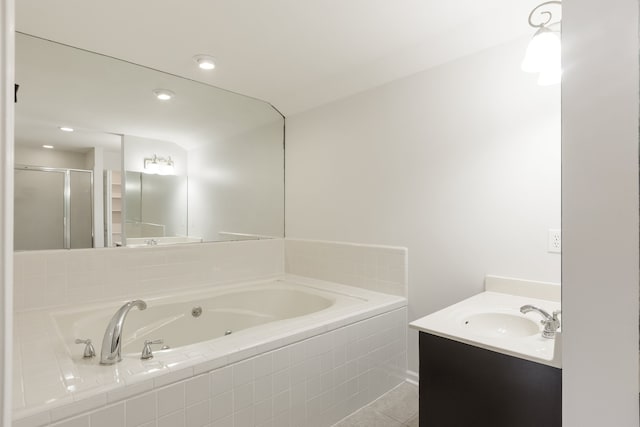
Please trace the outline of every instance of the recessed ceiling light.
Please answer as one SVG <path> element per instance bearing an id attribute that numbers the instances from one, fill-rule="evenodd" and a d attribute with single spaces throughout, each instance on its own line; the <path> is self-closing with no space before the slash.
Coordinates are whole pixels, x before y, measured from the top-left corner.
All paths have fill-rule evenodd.
<path id="1" fill-rule="evenodd" d="M 66 132 L 73 132 L 74 130 L 74 129 L 70 127 L 66 127 L 62 126 L 64 127 L 59 127 L 60 130 Z"/>
<path id="2" fill-rule="evenodd" d="M 53 149 L 55 147 L 51 145 L 42 145 L 43 148 L 49 149 Z"/>
<path id="3" fill-rule="evenodd" d="M 169 90 L 165 89 L 155 89 L 157 90 L 153 90 L 153 92 L 157 99 L 160 100 L 164 101 L 171 100 L 175 95 L 175 93 Z"/>
<path id="4" fill-rule="evenodd" d="M 200 54 L 202 55 L 197 55 L 193 57 L 194 61 L 198 64 L 199 68 L 203 69 L 204 70 L 211 70 L 215 68 L 215 63 L 214 58 L 208 55 L 204 55 Z"/>

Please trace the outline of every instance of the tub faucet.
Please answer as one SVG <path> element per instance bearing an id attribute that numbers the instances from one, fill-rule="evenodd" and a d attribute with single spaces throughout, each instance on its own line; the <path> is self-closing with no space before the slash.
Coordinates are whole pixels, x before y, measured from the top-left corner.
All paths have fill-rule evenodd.
<path id="1" fill-rule="evenodd" d="M 126 303 L 114 314 L 109 323 L 105 332 L 102 344 L 100 364 L 109 365 L 114 364 L 121 361 L 121 349 L 122 331 L 125 319 L 129 311 L 135 307 L 142 311 L 148 307 L 145 302 L 141 300 L 134 300 Z"/>
<path id="2" fill-rule="evenodd" d="M 534 311 L 542 315 L 544 319 L 540 322 L 544 325 L 544 329 L 542 333 L 542 337 L 547 338 L 554 338 L 557 330 L 560 326 L 560 321 L 557 316 L 562 312 L 560 310 L 554 311 L 552 315 L 544 310 L 539 308 L 532 305 L 525 305 L 520 308 L 521 313 L 525 314 L 529 312 Z"/>

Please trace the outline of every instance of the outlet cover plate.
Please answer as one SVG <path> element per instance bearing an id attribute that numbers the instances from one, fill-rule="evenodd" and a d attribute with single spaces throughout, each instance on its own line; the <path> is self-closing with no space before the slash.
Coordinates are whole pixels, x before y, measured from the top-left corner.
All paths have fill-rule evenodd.
<path id="1" fill-rule="evenodd" d="M 548 229 L 548 253 L 561 253 L 561 229 Z"/>

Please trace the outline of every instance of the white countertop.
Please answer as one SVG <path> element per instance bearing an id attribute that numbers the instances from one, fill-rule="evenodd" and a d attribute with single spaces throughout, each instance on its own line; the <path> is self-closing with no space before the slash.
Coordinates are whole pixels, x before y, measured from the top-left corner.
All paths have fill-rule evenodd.
<path id="1" fill-rule="evenodd" d="M 484 292 L 409 323 L 413 329 L 504 354 L 559 368 L 561 367 L 561 354 L 560 350 L 561 334 L 559 329 L 555 339 L 542 338 L 541 334 L 543 327 L 539 322 L 542 318 L 538 313 L 532 312 L 525 314 L 520 313 L 520 307 L 528 304 L 536 306 L 550 313 L 560 309 L 560 303 L 556 301 L 540 299 L 497 292 Z M 483 313 L 493 313 L 502 314 L 528 326 L 535 325 L 518 318 L 525 318 L 534 321 L 539 331 L 529 335 L 523 336 L 511 335 L 501 328 L 495 328 L 492 334 L 469 327 L 469 320 L 473 316 Z"/>

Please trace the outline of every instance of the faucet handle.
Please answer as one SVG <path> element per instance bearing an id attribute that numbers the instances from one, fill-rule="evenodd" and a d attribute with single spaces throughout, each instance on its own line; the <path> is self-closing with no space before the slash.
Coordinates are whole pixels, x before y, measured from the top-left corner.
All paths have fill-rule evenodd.
<path id="1" fill-rule="evenodd" d="M 554 322 L 556 329 L 557 329 L 561 326 L 561 322 L 559 318 L 557 316 L 561 314 L 561 310 L 556 310 L 552 312 L 552 317 L 551 321 Z"/>
<path id="2" fill-rule="evenodd" d="M 85 344 L 84 352 L 83 354 L 83 358 L 91 358 L 95 357 L 96 353 L 92 343 L 91 339 L 76 339 L 75 342 L 77 344 Z"/>
<path id="3" fill-rule="evenodd" d="M 144 341 L 144 345 L 141 356 L 141 360 L 147 360 L 153 358 L 153 354 L 152 352 L 151 345 L 158 344 L 163 344 L 163 339 L 160 339 L 156 340 L 146 340 Z"/>
<path id="4" fill-rule="evenodd" d="M 561 314 L 561 310 L 555 310 L 552 314 L 549 319 L 547 319 L 542 322 L 545 326 L 543 331 L 542 336 L 546 338 L 554 338 L 557 330 L 560 328 L 561 324 L 560 320 L 558 317 L 559 314 Z"/>

